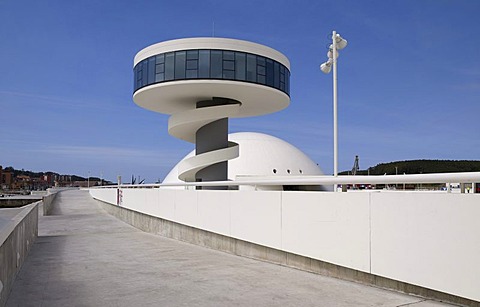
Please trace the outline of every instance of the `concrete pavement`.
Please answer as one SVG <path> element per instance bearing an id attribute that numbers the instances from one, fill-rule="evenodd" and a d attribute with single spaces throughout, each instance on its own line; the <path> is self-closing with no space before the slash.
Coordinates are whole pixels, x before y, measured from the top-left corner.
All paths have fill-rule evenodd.
<path id="1" fill-rule="evenodd" d="M 64 191 L 57 196 L 51 216 L 39 216 L 39 235 L 15 282 L 6 306 L 307 306 L 411 306 L 415 307 L 452 306 L 438 302 L 301 271 L 277 265 L 240 257 L 145 233 L 122 222 L 104 212 L 86 191 Z"/>

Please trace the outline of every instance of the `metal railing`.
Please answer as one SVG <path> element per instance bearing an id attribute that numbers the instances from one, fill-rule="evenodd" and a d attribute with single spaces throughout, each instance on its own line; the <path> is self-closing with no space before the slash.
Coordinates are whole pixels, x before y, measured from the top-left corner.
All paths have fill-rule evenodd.
<path id="1" fill-rule="evenodd" d="M 258 177 L 250 176 L 240 177 L 232 181 L 189 182 L 152 184 L 128 184 L 94 187 L 95 188 L 148 188 L 169 187 L 224 186 L 274 186 L 293 185 L 297 186 L 318 185 L 323 185 L 327 186 L 336 184 L 340 185 L 353 184 L 421 184 L 444 183 L 476 183 L 480 182 L 480 172 L 464 172 L 460 173 L 446 173 L 424 174 L 414 174 L 374 176 L 365 176 L 361 175 L 353 176 L 332 176 L 328 175 L 320 176 L 282 176 Z"/>

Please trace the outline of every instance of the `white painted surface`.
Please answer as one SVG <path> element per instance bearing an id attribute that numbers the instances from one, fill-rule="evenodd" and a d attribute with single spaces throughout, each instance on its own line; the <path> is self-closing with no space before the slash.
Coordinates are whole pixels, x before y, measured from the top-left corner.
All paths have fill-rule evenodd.
<path id="1" fill-rule="evenodd" d="M 238 112 L 240 108 L 240 104 L 231 104 L 227 105 L 212 106 L 207 108 L 200 108 L 190 109 L 185 111 L 172 114 L 168 121 L 168 130 L 169 134 L 180 139 L 193 143 L 195 143 L 196 133 L 198 129 L 218 118 L 227 117 L 234 117 Z"/>
<path id="2" fill-rule="evenodd" d="M 173 221 L 177 222 L 194 227 L 199 227 L 198 204 L 197 198 L 198 192 L 194 190 L 178 190 L 175 194 L 175 216 Z M 217 217 L 212 217 L 213 220 Z"/>
<path id="3" fill-rule="evenodd" d="M 271 191 L 231 191 L 231 218 L 232 222 L 231 231 L 231 236 L 243 240 L 278 249 L 281 249 L 281 192 Z"/>
<path id="4" fill-rule="evenodd" d="M 95 199 L 111 204 L 116 205 L 117 203 L 117 189 L 115 188 L 107 188 L 109 189 L 103 188 L 105 189 L 90 189 L 90 193 Z"/>
<path id="5" fill-rule="evenodd" d="M 239 148 L 238 144 L 234 143 L 230 143 L 229 147 L 208 152 L 191 156 L 187 159 L 181 161 L 178 166 L 178 179 L 189 182 L 195 182 L 196 180 L 195 176 L 197 172 L 207 166 L 237 158 L 239 155 Z"/>
<path id="6" fill-rule="evenodd" d="M 199 228 L 231 237 L 231 205 L 230 207 L 231 194 L 227 191 L 202 191 L 202 193 L 198 193 L 198 224 Z"/>
<path id="7" fill-rule="evenodd" d="M 255 243 L 397 280 L 480 301 L 480 224 L 478 220 L 480 213 L 480 194 L 458 194 L 415 192 L 368 192 L 346 193 L 261 191 L 212 191 L 149 189 L 123 189 L 123 206 L 135 210 L 191 226 Z M 89 192 L 96 198 L 115 204 L 116 198 L 116 189 L 93 189 Z"/>
<path id="8" fill-rule="evenodd" d="M 241 102 L 242 104 L 238 111 L 232 118 L 238 118 L 268 114 L 279 111 L 287 107 L 290 102 L 290 97 L 282 91 L 265 85 L 232 80 L 203 79 L 188 79 L 151 84 L 139 89 L 133 95 L 134 102 L 141 107 L 153 111 L 165 114 L 173 114 L 179 112 L 195 109 L 196 102 L 204 100 L 209 100 L 213 97 L 225 97 L 236 100 Z"/>
<path id="9" fill-rule="evenodd" d="M 369 193 L 356 194 L 320 192 L 290 192 L 282 194 L 282 232 L 283 250 L 294 253 L 362 271 L 370 272 L 370 249 L 369 234 L 370 230 L 369 211 Z"/>
<path id="10" fill-rule="evenodd" d="M 397 193 L 378 193 L 372 194 L 372 237 L 372 273 L 378 275 L 426 287 L 480 301 L 480 228 L 479 224 L 480 210 L 480 195 L 443 194 L 415 192 Z"/>
<path id="11" fill-rule="evenodd" d="M 154 216 L 160 216 L 168 220 L 175 220 L 175 191 L 169 190 L 164 190 L 160 191 L 159 189 L 154 189 L 154 190 L 158 197 L 158 201 L 155 204 L 155 209 Z"/>

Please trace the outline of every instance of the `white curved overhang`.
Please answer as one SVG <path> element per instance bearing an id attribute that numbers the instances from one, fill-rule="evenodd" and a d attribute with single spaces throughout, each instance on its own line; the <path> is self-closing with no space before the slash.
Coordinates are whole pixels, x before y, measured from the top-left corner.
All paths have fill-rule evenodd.
<path id="1" fill-rule="evenodd" d="M 196 102 L 204 100 L 209 100 L 215 97 L 222 97 L 237 100 L 241 103 L 238 113 L 232 116 L 237 118 L 267 114 L 279 111 L 285 108 L 289 105 L 290 99 L 288 95 L 281 91 L 267 86 L 251 83 L 238 81 L 208 79 L 210 80 L 188 80 L 172 81 L 154 84 L 147 86 L 136 91 L 133 96 L 133 99 L 136 104 L 146 109 L 165 114 L 170 114 L 190 110 L 195 107 Z"/>
<path id="2" fill-rule="evenodd" d="M 276 61 L 282 64 L 290 70 L 290 63 L 287 57 L 278 51 L 272 48 L 259 44 L 242 40 L 225 38 L 203 37 L 199 37 L 197 38 L 187 38 L 171 40 L 154 44 L 143 49 L 137 53 L 134 59 L 134 66 L 143 60 L 152 56 L 159 54 L 170 52 L 183 50 L 206 49 L 214 49 L 234 51 L 245 52 L 266 57 Z"/>

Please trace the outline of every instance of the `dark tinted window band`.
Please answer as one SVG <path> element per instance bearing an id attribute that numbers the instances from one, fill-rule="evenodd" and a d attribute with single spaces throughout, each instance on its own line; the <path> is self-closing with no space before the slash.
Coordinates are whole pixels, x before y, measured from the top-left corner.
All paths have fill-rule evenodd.
<path id="1" fill-rule="evenodd" d="M 155 55 L 145 59 L 138 63 L 134 68 L 134 92 L 143 87 L 153 84 L 171 81 L 199 79 L 228 80 L 247 82 L 259 84 L 275 88 L 289 95 L 290 85 L 290 71 L 282 64 L 269 58 L 248 53 L 232 51 L 199 49 L 201 50 L 184 50 Z"/>

